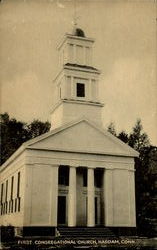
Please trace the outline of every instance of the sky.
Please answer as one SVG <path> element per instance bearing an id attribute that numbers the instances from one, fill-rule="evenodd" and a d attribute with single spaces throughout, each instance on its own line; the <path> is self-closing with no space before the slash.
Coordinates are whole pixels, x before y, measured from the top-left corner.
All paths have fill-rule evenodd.
<path id="1" fill-rule="evenodd" d="M 84 30 L 86 36 L 94 38 L 95 40 L 93 55 L 94 66 L 101 70 L 99 86 L 101 95 L 100 96 L 101 100 L 105 105 L 103 112 L 103 121 L 104 127 L 108 126 L 110 122 L 114 122 L 117 132 L 124 130 L 129 133 L 136 122 L 137 118 L 141 118 L 144 131 L 147 133 L 153 145 L 157 145 L 157 56 L 157 33 L 156 22 L 157 4 L 156 0 L 76 0 L 75 5 L 73 0 L 2 0 L 0 4 L 0 72 L 1 90 L 0 94 L 1 100 L 1 113 L 8 112 L 10 116 L 26 122 L 30 122 L 34 119 L 39 119 L 43 121 L 50 120 L 50 110 L 52 110 L 53 96 L 53 81 L 58 71 L 58 53 L 56 48 L 65 33 L 71 33 L 73 28 L 73 21 L 75 10 L 74 6 L 76 5 L 76 11 L 78 19 L 78 27 Z"/>

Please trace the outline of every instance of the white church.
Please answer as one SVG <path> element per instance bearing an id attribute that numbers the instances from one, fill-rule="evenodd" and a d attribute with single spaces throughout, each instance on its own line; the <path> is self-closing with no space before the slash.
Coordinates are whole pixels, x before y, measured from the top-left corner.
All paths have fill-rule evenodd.
<path id="1" fill-rule="evenodd" d="M 54 105 L 51 114 L 51 131 L 24 143 L 0 168 L 1 180 L 1 225 L 6 226 L 11 225 L 17 228 L 23 229 L 42 228 L 59 229 L 61 227 L 92 227 L 125 228 L 136 228 L 135 189 L 135 176 L 134 159 L 139 156 L 137 152 L 105 130 L 102 121 L 102 110 L 104 105 L 99 101 L 99 79 L 100 71 L 93 66 L 92 62 L 92 58 L 94 39 L 86 37 L 83 31 L 79 28 L 75 28 L 72 34 L 66 34 L 62 40 L 58 45 L 60 64 L 60 70 L 54 81 Z"/>

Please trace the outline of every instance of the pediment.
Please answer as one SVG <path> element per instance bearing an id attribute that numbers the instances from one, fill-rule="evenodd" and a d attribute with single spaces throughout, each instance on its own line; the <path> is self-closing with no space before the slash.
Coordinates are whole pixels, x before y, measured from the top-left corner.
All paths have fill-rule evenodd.
<path id="1" fill-rule="evenodd" d="M 98 127 L 94 124 L 86 120 L 82 120 L 77 122 L 76 122 L 51 131 L 28 142 L 26 146 L 27 148 L 52 150 L 63 151 L 77 152 L 86 153 L 100 154 L 113 155 L 120 155 L 136 157 L 138 156 L 138 153 L 130 147 L 103 129 Z"/>

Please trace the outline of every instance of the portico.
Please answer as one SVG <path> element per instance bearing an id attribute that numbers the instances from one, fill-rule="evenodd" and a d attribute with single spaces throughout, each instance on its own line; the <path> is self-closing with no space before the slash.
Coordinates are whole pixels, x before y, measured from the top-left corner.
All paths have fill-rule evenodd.
<path id="1" fill-rule="evenodd" d="M 65 211 L 67 208 L 67 222 L 66 219 L 62 225 L 67 225 L 71 227 L 76 227 L 74 226 L 80 225 L 79 216 L 77 216 L 78 209 L 80 209 L 84 211 L 85 212 L 80 215 L 85 218 L 84 219 L 84 224 L 87 226 L 91 227 L 97 225 L 103 224 L 102 220 L 102 216 L 100 212 L 101 208 L 102 198 L 103 186 L 103 183 L 101 187 L 96 187 L 96 176 L 93 171 L 97 169 L 95 168 L 89 167 L 65 166 L 69 168 L 69 181 L 63 181 L 63 183 L 69 183 L 69 185 L 68 186 L 64 185 L 59 185 L 59 189 L 58 196 L 65 194 L 65 198 L 67 202 L 67 206 L 65 206 Z M 80 196 L 82 196 L 83 202 L 82 202 L 77 206 L 78 202 L 80 202 Z M 99 199 L 96 203 L 95 197 L 96 198 L 99 197 Z M 59 210 L 57 210 L 58 212 L 59 214 Z M 62 167 L 64 166 L 59 166 Z M 99 213 L 98 211 L 99 208 Z"/>

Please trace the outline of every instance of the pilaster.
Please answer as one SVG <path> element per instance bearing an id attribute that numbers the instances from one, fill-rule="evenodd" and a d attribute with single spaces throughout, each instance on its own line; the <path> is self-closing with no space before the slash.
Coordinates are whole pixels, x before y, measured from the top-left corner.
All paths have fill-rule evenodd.
<path id="1" fill-rule="evenodd" d="M 112 175 L 113 173 L 112 169 L 104 169 L 103 182 L 103 192 L 104 208 L 104 225 L 107 226 L 112 226 L 113 224 L 113 192 L 113 179 Z"/>
<path id="2" fill-rule="evenodd" d="M 59 166 L 57 165 L 52 165 L 51 168 L 52 168 L 51 171 L 51 225 L 53 226 L 57 226 L 57 220 L 58 204 L 58 174 Z"/>
<path id="3" fill-rule="evenodd" d="M 32 198 L 31 196 L 32 190 L 32 174 L 33 164 L 28 164 L 26 165 L 25 166 L 24 172 L 25 176 L 24 191 L 24 210 L 23 225 L 26 226 L 31 224 L 31 210 L 32 206 L 31 202 Z"/>

